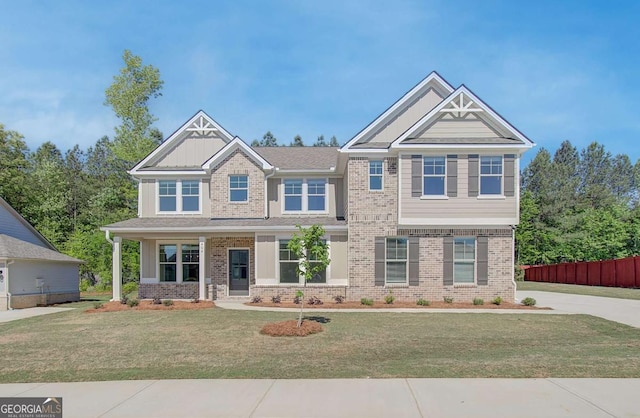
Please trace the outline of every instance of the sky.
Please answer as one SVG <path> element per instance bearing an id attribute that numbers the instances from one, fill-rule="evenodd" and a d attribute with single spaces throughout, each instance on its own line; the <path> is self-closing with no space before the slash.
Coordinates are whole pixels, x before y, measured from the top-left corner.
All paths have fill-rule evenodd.
<path id="1" fill-rule="evenodd" d="M 613 154 L 626 153 L 635 162 L 640 156 L 640 147 L 633 145 L 640 136 L 638 109 L 640 57 L 640 1 L 541 0 L 531 1 L 424 0 L 364 1 L 337 0 L 309 1 L 189 1 L 17 1 L 0 0 L 0 124 L 21 133 L 32 150 L 49 140 L 64 151 L 78 144 L 85 150 L 105 135 L 112 137 L 118 121 L 110 108 L 104 105 L 104 91 L 123 66 L 122 53 L 126 48 L 160 70 L 164 85 L 161 97 L 150 101 L 150 109 L 158 119 L 155 125 L 167 137 L 202 108 L 229 132 L 251 142 L 269 130 L 285 145 L 298 133 L 309 146 L 322 133 L 327 139 L 334 135 L 344 144 L 434 69 L 454 87 L 464 84 L 540 147 L 554 151 L 564 139 L 580 149 L 597 140 Z M 527 153 L 525 163 L 535 155 L 536 149 Z"/>

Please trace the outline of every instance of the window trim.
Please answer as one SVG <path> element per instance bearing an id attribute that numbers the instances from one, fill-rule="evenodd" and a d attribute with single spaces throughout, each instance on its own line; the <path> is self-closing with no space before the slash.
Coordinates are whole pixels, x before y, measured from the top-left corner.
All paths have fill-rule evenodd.
<path id="1" fill-rule="evenodd" d="M 156 256 L 156 279 L 157 283 L 167 283 L 171 284 L 184 283 L 199 283 L 201 272 L 198 272 L 198 281 L 184 281 L 183 278 L 182 245 L 196 245 L 199 252 L 199 242 L 196 240 L 157 240 L 155 252 Z M 164 282 L 160 280 L 160 268 L 161 264 L 160 259 L 160 245 L 176 245 L 176 281 Z M 175 264 L 173 263 L 161 263 L 164 264 Z M 201 259 L 199 260 L 198 265 L 199 267 Z M 193 262 L 188 264 L 194 264 Z"/>
<path id="2" fill-rule="evenodd" d="M 284 235 L 275 237 L 275 259 L 276 261 L 275 276 L 277 286 L 304 286 L 304 277 L 300 274 L 298 282 L 281 282 L 280 271 L 280 241 L 287 241 L 291 240 L 292 236 L 287 236 Z M 331 263 L 325 270 L 326 279 L 324 283 L 319 283 L 307 282 L 307 287 L 320 286 L 325 286 L 330 285 L 331 277 Z M 329 237 L 325 235 L 320 239 L 324 240 L 327 245 L 329 259 L 331 259 L 331 243 Z"/>
<path id="3" fill-rule="evenodd" d="M 384 159 L 369 159 L 368 162 L 368 191 L 373 192 L 384 192 Z M 381 170 L 380 174 L 371 174 L 371 163 L 379 161 Z M 380 189 L 371 189 L 371 178 L 375 176 L 376 177 L 380 177 Z"/>
<path id="4" fill-rule="evenodd" d="M 504 155 L 478 155 L 478 199 L 505 199 L 504 190 Z M 482 194 L 482 177 L 499 177 L 495 174 L 482 174 L 482 158 L 500 158 L 500 168 L 501 174 L 499 175 L 500 179 L 500 193 L 488 193 Z"/>
<path id="5" fill-rule="evenodd" d="M 453 238 L 453 256 L 452 260 L 453 266 L 453 286 L 473 286 L 477 285 L 477 265 L 478 261 L 477 246 L 477 237 L 469 236 L 457 236 Z M 473 240 L 474 246 L 474 257 L 472 261 L 465 259 L 460 260 L 456 259 L 455 248 L 457 240 Z M 455 276 L 456 268 L 455 270 L 456 263 L 473 264 L 473 282 L 456 282 L 456 274 Z"/>
<path id="6" fill-rule="evenodd" d="M 386 236 L 385 239 L 385 260 L 384 258 L 385 266 L 385 286 L 391 286 L 389 287 L 398 286 L 408 286 L 409 284 L 409 238 L 401 236 Z M 402 239 L 406 241 L 406 256 L 404 260 L 405 270 L 405 278 L 404 282 L 388 282 L 387 271 L 387 266 L 389 261 L 397 262 L 403 260 L 397 259 L 393 259 L 391 260 L 387 258 L 388 252 L 388 241 L 391 239 L 396 239 L 394 240 Z"/>
<path id="7" fill-rule="evenodd" d="M 247 204 L 249 201 L 249 176 L 246 174 L 228 174 L 228 203 L 233 204 Z M 231 177 L 246 177 L 246 188 L 232 188 L 231 181 Z M 237 201 L 231 200 L 231 194 L 232 190 L 246 190 L 246 199 Z"/>
<path id="8" fill-rule="evenodd" d="M 448 199 L 447 190 L 447 166 L 448 160 L 446 155 L 422 155 L 422 190 L 421 199 L 426 200 L 432 199 L 435 200 L 444 199 Z M 425 158 L 444 158 L 444 173 L 441 175 L 428 175 L 424 173 L 425 169 Z M 443 177 L 443 194 L 425 194 L 425 177 Z"/>
<path id="9" fill-rule="evenodd" d="M 174 178 L 155 178 L 156 206 L 156 215 L 171 214 L 202 214 L 202 197 L 203 183 L 200 178 L 195 179 L 193 178 L 182 178 L 178 179 Z M 176 200 L 176 211 L 160 211 L 160 181 L 175 181 L 176 185 L 176 192 L 175 196 Z M 198 211 L 184 211 L 183 207 L 182 181 L 198 181 Z M 194 195 L 185 195 L 189 197 Z"/>
<path id="10" fill-rule="evenodd" d="M 281 212 L 283 215 L 294 214 L 329 214 L 329 179 L 325 177 L 293 177 L 289 178 L 281 178 L 281 192 L 280 194 L 282 199 L 281 208 Z M 309 196 L 308 191 L 308 180 L 324 180 L 325 193 L 324 194 L 324 210 L 308 210 L 308 200 Z M 301 201 L 301 210 L 286 210 L 286 204 L 285 183 L 288 180 L 302 180 Z M 320 195 L 311 195 L 315 197 Z"/>

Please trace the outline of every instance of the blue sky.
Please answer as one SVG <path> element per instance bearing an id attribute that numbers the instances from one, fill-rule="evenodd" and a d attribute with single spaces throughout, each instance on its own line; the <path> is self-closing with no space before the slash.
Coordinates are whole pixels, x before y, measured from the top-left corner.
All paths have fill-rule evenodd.
<path id="1" fill-rule="evenodd" d="M 33 150 L 46 141 L 52 141 L 63 151 L 78 143 L 84 150 L 105 134 L 111 136 L 118 121 L 104 102 L 104 91 L 122 66 L 122 51 L 128 49 L 159 69 L 165 82 L 162 97 L 152 101 L 151 110 L 158 118 L 156 125 L 167 136 L 201 108 L 232 133 L 249 142 L 271 130 L 281 143 L 288 143 L 298 133 L 308 145 L 320 134 L 335 135 L 343 144 L 431 71 L 436 70 L 455 87 L 463 83 L 536 143 L 553 151 L 565 138 L 581 149 L 593 141 L 602 142 L 611 153 L 627 153 L 634 162 L 640 157 L 640 147 L 633 145 L 640 136 L 640 118 L 636 115 L 640 83 L 637 77 L 640 67 L 639 2 L 635 1 L 403 1 L 150 1 L 111 1 L 3 2 L 0 23 L 0 123 L 23 134 Z"/>

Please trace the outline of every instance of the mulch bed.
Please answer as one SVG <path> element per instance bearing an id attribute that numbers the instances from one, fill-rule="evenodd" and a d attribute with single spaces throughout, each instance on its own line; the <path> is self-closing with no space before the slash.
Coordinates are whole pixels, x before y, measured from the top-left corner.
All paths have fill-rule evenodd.
<path id="1" fill-rule="evenodd" d="M 318 333 L 323 331 L 323 327 L 317 321 L 303 320 L 300 328 L 297 327 L 297 320 L 291 320 L 287 321 L 267 324 L 259 331 L 263 334 L 273 336 L 305 336 Z"/>
<path id="2" fill-rule="evenodd" d="M 375 301 L 372 306 L 364 305 L 357 301 L 346 301 L 340 304 L 333 302 L 326 302 L 321 305 L 314 305 L 304 304 L 304 309 L 324 309 L 328 308 L 335 309 L 385 309 L 404 308 L 427 309 L 516 309 L 529 310 L 550 309 L 533 306 L 527 306 L 519 304 L 502 302 L 501 306 L 485 302 L 483 305 L 474 305 L 470 302 L 462 302 L 446 303 L 443 301 L 432 301 L 429 306 L 422 306 L 418 305 L 414 302 L 402 302 L 396 301 L 392 304 L 387 304 L 382 301 Z M 292 302 L 282 302 L 278 304 L 270 302 L 253 303 L 248 302 L 244 305 L 277 308 L 300 308 L 300 305 Z"/>
<path id="3" fill-rule="evenodd" d="M 167 306 L 163 304 L 153 304 L 151 300 L 141 300 L 138 306 L 130 307 L 117 301 L 104 302 L 100 308 L 89 308 L 84 312 L 88 313 L 109 312 L 114 312 L 134 310 L 158 310 L 162 311 L 173 310 L 198 310 L 207 309 L 215 307 L 214 303 L 210 301 L 200 301 L 196 303 L 189 301 L 173 301 L 173 305 Z"/>

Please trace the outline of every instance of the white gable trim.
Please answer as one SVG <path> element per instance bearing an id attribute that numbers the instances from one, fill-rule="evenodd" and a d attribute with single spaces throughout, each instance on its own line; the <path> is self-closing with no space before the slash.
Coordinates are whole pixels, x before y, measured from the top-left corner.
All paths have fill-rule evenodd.
<path id="1" fill-rule="evenodd" d="M 441 77 L 437 72 L 433 71 L 424 79 L 402 97 L 359 133 L 342 147 L 340 149 L 341 152 L 345 152 L 350 151 L 351 146 L 373 131 L 381 124 L 392 114 L 412 100 L 424 87 L 432 81 L 438 82 L 444 89 L 450 93 L 454 90 L 452 86 Z"/>
<path id="2" fill-rule="evenodd" d="M 54 251 L 58 252 L 58 250 L 34 227 L 7 202 L 0 196 L 0 205 L 4 207 L 16 220 L 22 224 L 31 232 L 48 248 Z"/>
<path id="3" fill-rule="evenodd" d="M 241 149 L 265 170 L 269 169 L 273 169 L 273 166 L 237 136 L 232 141 L 227 144 L 213 156 L 202 165 L 202 170 L 210 170 L 214 163 L 224 160 L 227 157 L 234 151 L 239 148 Z"/>
<path id="4" fill-rule="evenodd" d="M 409 146 L 416 147 L 420 145 L 416 144 L 401 144 L 405 139 L 409 138 L 429 124 L 441 114 L 441 110 L 446 106 L 450 104 L 462 94 L 466 95 L 469 99 L 473 101 L 476 106 L 491 117 L 500 125 L 504 128 L 513 133 L 515 137 L 523 142 L 522 148 L 530 148 L 536 145 L 533 142 L 504 119 L 468 89 L 465 85 L 462 85 L 454 91 L 445 99 L 400 136 L 391 143 L 390 148 L 397 148 L 403 146 Z M 490 147 L 498 147 L 503 144 L 490 145 Z"/>
<path id="5" fill-rule="evenodd" d="M 233 139 L 233 136 L 223 128 L 214 120 L 208 115 L 204 111 L 200 110 L 184 124 L 179 128 L 161 144 L 129 171 L 130 174 L 139 174 L 138 170 L 143 167 L 149 162 L 161 156 L 163 156 L 166 151 L 171 148 L 170 145 L 184 132 L 198 130 L 193 128 L 192 125 L 197 123 L 199 118 L 205 119 L 208 123 L 205 127 L 201 127 L 207 130 L 214 130 L 219 133 L 223 140 L 228 143 Z"/>

